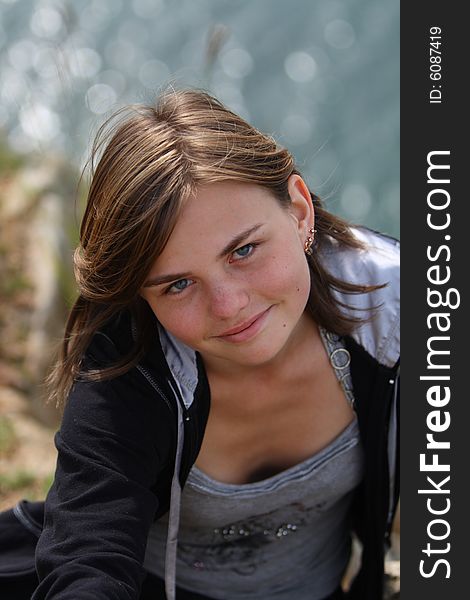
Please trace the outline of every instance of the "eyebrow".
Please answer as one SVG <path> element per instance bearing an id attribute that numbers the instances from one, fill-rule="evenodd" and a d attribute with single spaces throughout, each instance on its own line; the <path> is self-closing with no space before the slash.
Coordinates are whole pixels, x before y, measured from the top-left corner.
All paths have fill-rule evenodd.
<path id="1" fill-rule="evenodd" d="M 259 223 L 245 230 L 233 237 L 218 255 L 218 259 L 222 258 L 237 249 L 244 240 L 258 230 L 264 224 Z M 161 284 L 173 282 L 181 279 L 188 278 L 191 274 L 187 271 L 182 273 L 168 274 L 149 278 L 144 284 L 143 287 L 148 287 L 161 285 Z"/>
<path id="2" fill-rule="evenodd" d="M 264 224 L 258 223 L 252 227 L 242 232 L 234 237 L 224 248 L 219 254 L 218 257 L 220 259 L 236 250 L 244 240 L 255 232 Z"/>

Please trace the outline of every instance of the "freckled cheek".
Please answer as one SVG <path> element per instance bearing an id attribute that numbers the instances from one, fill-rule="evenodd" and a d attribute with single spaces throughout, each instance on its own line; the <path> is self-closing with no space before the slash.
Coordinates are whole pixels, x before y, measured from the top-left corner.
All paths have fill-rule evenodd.
<path id="1" fill-rule="evenodd" d="M 301 302 L 307 299 L 310 289 L 310 275 L 307 263 L 295 256 L 284 256 L 278 260 L 277 257 L 269 267 L 260 270 L 252 280 L 253 288 L 259 290 L 266 296 L 281 299 L 286 297 L 290 298 L 295 302 Z"/>
<path id="2" fill-rule="evenodd" d="M 172 307 L 169 309 L 166 307 L 160 310 L 154 310 L 159 321 L 164 328 L 186 344 L 192 347 L 196 347 L 201 339 L 204 337 L 204 329 L 202 326 L 204 323 L 202 312 L 195 307 L 187 306 L 182 307 Z"/>

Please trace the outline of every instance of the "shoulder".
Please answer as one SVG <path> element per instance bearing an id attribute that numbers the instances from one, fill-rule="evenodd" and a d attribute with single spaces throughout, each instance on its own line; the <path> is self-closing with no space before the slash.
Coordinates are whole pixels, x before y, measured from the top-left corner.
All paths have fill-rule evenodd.
<path id="1" fill-rule="evenodd" d="M 91 380 L 88 373 L 118 364 L 131 349 L 132 337 L 130 315 L 120 315 L 95 334 L 83 360 L 83 373 L 74 383 L 66 403 L 60 431 L 61 436 L 70 443 L 97 443 L 99 431 L 115 439 L 124 440 L 135 448 L 145 445 L 154 447 L 167 456 L 174 433 L 174 416 L 170 406 L 163 364 L 153 367 L 152 375 L 159 385 L 157 390 L 145 375 L 139 364 L 118 376 Z M 155 446 L 158 439 L 158 448 Z"/>
<path id="2" fill-rule="evenodd" d="M 321 256 L 322 264 L 335 276 L 350 283 L 369 285 L 385 285 L 381 288 L 369 293 L 356 294 L 334 293 L 338 300 L 345 305 L 344 310 L 353 316 L 363 317 L 373 311 L 374 317 L 357 328 L 352 337 L 372 356 L 382 364 L 389 366 L 395 365 L 399 358 L 400 296 L 400 249 L 399 242 L 392 238 L 365 228 L 353 228 L 353 233 L 364 246 L 360 249 L 341 248 L 334 244 L 327 245 Z"/>

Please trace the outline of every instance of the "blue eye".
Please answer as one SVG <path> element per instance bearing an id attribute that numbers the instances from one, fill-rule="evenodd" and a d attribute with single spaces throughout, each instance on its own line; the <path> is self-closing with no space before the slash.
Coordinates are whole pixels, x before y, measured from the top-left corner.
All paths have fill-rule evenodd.
<path id="1" fill-rule="evenodd" d="M 171 294 L 177 294 L 185 290 L 191 284 L 191 280 L 187 279 L 182 279 L 177 281 L 170 286 L 166 289 L 166 293 Z"/>
<path id="2" fill-rule="evenodd" d="M 249 243 L 243 246 L 234 251 L 233 255 L 234 254 L 236 258 L 245 258 L 251 254 L 254 248 L 254 244 Z"/>

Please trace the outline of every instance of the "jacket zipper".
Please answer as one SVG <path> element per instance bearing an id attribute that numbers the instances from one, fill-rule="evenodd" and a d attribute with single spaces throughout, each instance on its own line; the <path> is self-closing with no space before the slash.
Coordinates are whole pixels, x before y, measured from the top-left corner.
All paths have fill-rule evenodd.
<path id="1" fill-rule="evenodd" d="M 140 365 L 137 365 L 137 368 L 148 382 L 149 382 L 159 395 L 165 402 L 172 415 L 175 416 L 174 409 L 167 397 L 162 390 L 155 380 L 153 376 L 149 373 L 147 369 L 146 369 Z"/>
<path id="2" fill-rule="evenodd" d="M 163 392 L 153 376 L 149 371 L 140 365 L 137 365 L 137 368 L 148 381 L 166 403 L 172 415 L 175 416 L 174 406 L 169 401 L 167 397 Z M 180 404 L 182 412 L 183 424 L 184 429 L 186 429 L 186 423 L 190 421 L 189 412 L 181 396 L 177 385 L 173 385 L 171 381 L 168 382 L 173 392 L 176 401 Z M 192 440 L 192 434 L 189 437 L 189 456 L 192 456 L 193 447 Z M 181 475 L 181 468 L 180 473 Z"/>
<path id="3" fill-rule="evenodd" d="M 141 365 L 136 365 L 137 369 L 150 384 L 163 400 L 173 417 L 176 417 L 174 407 L 153 376 L 146 368 Z M 182 409 L 183 420 L 185 423 L 190 421 L 189 413 L 183 400 L 176 389 L 175 391 L 170 381 L 170 386 L 174 392 L 176 402 L 179 402 Z M 105 334 L 103 332 L 99 332 L 112 346 L 116 349 L 114 342 Z M 190 457 L 192 454 L 192 436 L 190 436 Z M 135 326 L 133 323 L 131 327 L 133 335 L 135 336 Z"/>
<path id="4" fill-rule="evenodd" d="M 174 410 L 171 404 L 166 395 L 162 390 L 153 377 L 145 368 L 140 365 L 137 365 L 137 368 L 148 382 L 149 382 L 165 402 L 172 415 L 175 416 Z M 113 348 L 117 350 L 115 345 L 111 338 L 102 332 L 98 332 L 98 334 L 105 338 L 112 346 Z"/>
<path id="5" fill-rule="evenodd" d="M 172 381 L 170 381 L 170 386 L 176 398 L 176 400 L 179 404 L 181 408 L 183 423 L 183 441 L 188 438 L 188 450 L 187 454 L 191 460 L 193 449 L 193 436 L 192 431 L 189 431 L 189 436 L 186 436 L 186 432 L 187 424 L 190 420 L 189 411 L 185 404 L 180 392 L 178 385 Z M 180 477 L 182 472 L 185 480 L 187 476 L 187 461 L 185 462 L 183 460 L 180 466 Z"/>

